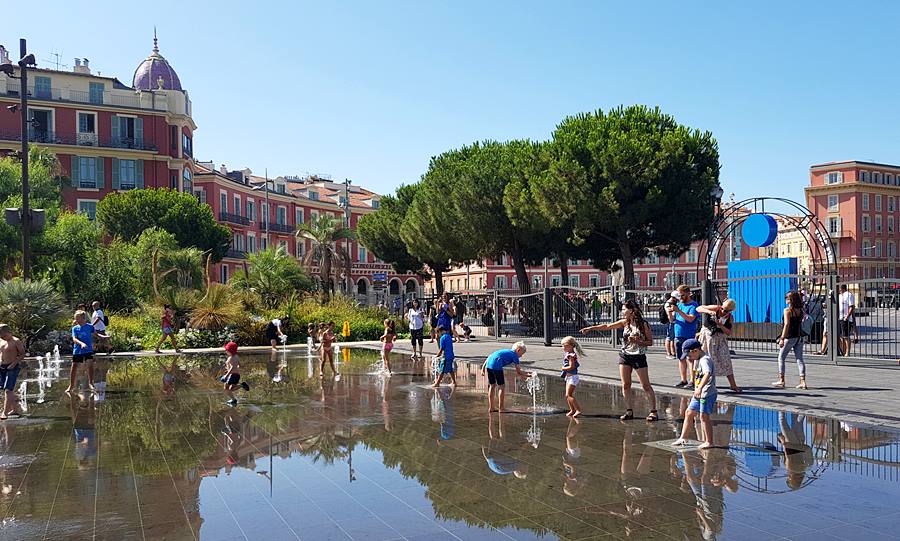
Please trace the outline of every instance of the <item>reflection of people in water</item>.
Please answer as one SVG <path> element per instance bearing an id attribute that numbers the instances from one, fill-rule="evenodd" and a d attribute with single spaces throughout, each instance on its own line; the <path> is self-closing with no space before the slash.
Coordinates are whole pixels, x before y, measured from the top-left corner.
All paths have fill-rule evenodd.
<path id="1" fill-rule="evenodd" d="M 233 466 L 236 465 L 239 458 L 239 449 L 244 440 L 243 425 L 247 419 L 246 416 L 232 409 L 227 409 L 222 414 L 223 427 L 221 433 L 224 435 L 222 444 L 225 452 L 225 474 L 230 475 Z"/>
<path id="2" fill-rule="evenodd" d="M 565 438 L 566 440 L 566 448 L 562 458 L 563 464 L 564 481 L 563 492 L 568 496 L 575 497 L 585 483 L 579 481 L 579 477 L 577 472 L 577 468 L 581 454 L 581 450 L 579 445 L 577 436 L 581 421 L 572 417 L 569 422 Z"/>
<path id="3" fill-rule="evenodd" d="M 783 449 L 784 460 L 787 473 L 787 486 L 793 490 L 801 488 L 805 479 L 807 470 L 814 464 L 814 456 L 811 447 L 806 443 L 805 424 L 797 413 L 787 413 L 780 410 L 778 414 L 781 433 L 778 437 Z"/>
<path id="4" fill-rule="evenodd" d="M 392 382 L 391 378 L 382 378 L 382 403 L 381 405 L 385 432 L 391 432 L 393 428 L 393 425 L 390 408 L 390 399 L 392 391 L 391 388 Z"/>
<path id="5" fill-rule="evenodd" d="M 272 350 L 270 357 L 266 365 L 267 374 L 270 380 L 274 383 L 279 383 L 285 380 L 286 377 L 285 372 L 287 364 L 285 359 L 278 360 L 278 350 Z"/>
<path id="6" fill-rule="evenodd" d="M 75 446 L 74 453 L 80 469 L 88 469 L 97 452 L 95 436 L 95 423 L 96 419 L 93 398 L 93 393 L 80 394 L 70 396 L 70 408 L 73 421 Z"/>
<path id="7" fill-rule="evenodd" d="M 438 446 L 444 441 L 451 440 L 455 432 L 455 423 L 452 397 L 453 391 L 453 387 L 442 387 L 434 389 L 434 395 L 437 401 L 438 406 L 437 411 L 432 411 L 433 419 L 440 423 L 440 432 L 437 440 Z"/>
<path id="8" fill-rule="evenodd" d="M 162 384 L 162 390 L 165 395 L 170 396 L 175 393 L 175 378 L 178 368 L 176 358 L 173 358 L 171 365 L 167 366 L 157 359 L 155 360 L 163 371 Z"/>
<path id="9" fill-rule="evenodd" d="M 508 454 L 495 450 L 496 446 L 501 445 L 504 437 L 503 426 L 503 415 L 498 416 L 498 430 L 495 437 L 493 416 L 489 415 L 488 431 L 489 437 L 488 446 L 482 446 L 482 454 L 489 468 L 494 474 L 503 476 L 511 474 L 520 479 L 525 479 L 527 476 L 527 465 L 522 464 L 516 459 Z"/>
<path id="10" fill-rule="evenodd" d="M 715 539 L 722 530 L 724 514 L 724 488 L 733 493 L 737 491 L 738 483 L 735 477 L 736 467 L 733 456 L 725 450 L 721 449 L 703 450 L 698 453 L 681 451 L 681 456 L 683 461 L 685 479 L 695 499 L 696 505 L 696 516 L 702 537 L 707 540 Z"/>

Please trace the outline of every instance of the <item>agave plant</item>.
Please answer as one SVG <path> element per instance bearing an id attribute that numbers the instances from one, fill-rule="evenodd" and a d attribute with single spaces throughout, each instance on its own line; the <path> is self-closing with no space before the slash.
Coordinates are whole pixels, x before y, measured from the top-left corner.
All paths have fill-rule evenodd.
<path id="1" fill-rule="evenodd" d="M 334 284 L 342 269 L 349 274 L 351 259 L 349 252 L 344 245 L 339 245 L 339 241 L 356 237 L 351 229 L 344 227 L 340 219 L 329 215 L 322 215 L 317 220 L 300 225 L 297 232 L 298 241 L 303 242 L 309 239 L 311 247 L 304 257 L 303 263 L 308 266 L 318 266 L 321 283 L 322 303 L 327 302 L 334 290 Z"/>
<path id="2" fill-rule="evenodd" d="M 219 330 L 237 322 L 242 313 L 242 305 L 229 286 L 218 284 L 212 284 L 209 288 L 205 297 L 196 304 L 191 312 L 190 327 L 207 330 Z"/>
<path id="3" fill-rule="evenodd" d="M 29 342 L 35 337 L 47 330 L 54 328 L 64 316 L 65 310 L 61 297 L 49 282 L 41 280 L 37 281 L 26 281 L 19 279 L 0 281 L 0 322 L 6 323 L 22 338 Z"/>

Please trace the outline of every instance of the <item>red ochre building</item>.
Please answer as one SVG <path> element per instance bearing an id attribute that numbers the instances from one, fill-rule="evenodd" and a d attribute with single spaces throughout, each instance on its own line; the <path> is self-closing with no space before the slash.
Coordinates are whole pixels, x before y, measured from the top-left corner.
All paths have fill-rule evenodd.
<path id="1" fill-rule="evenodd" d="M 193 158 L 193 135 L 197 127 L 192 118 L 192 103 L 175 70 L 161 54 L 155 36 L 151 53 L 136 67 L 130 86 L 116 78 L 92 72 L 89 59 L 76 59 L 72 70 L 29 68 L 28 91 L 28 139 L 32 144 L 47 147 L 55 153 L 70 184 L 62 190 L 66 207 L 95 217 L 97 202 L 110 193 L 143 188 L 169 188 L 193 194 L 210 206 L 219 222 L 233 229 L 232 248 L 222 262 L 214 266 L 214 279 L 224 281 L 242 266 L 247 254 L 269 246 L 283 246 L 298 259 L 309 247 L 295 241 L 296 226 L 324 213 L 344 217 L 344 185 L 321 178 L 278 177 L 269 181 L 269 233 L 267 238 L 265 224 L 265 180 L 246 171 L 217 171 L 211 162 L 198 164 Z M 351 241 L 348 248 L 354 264 L 347 284 L 359 300 L 370 304 L 383 300 L 389 303 L 395 296 L 422 295 L 422 279 L 414 275 L 396 275 L 388 264 L 378 261 L 359 242 Z M 20 149 L 21 117 L 5 109 L 19 103 L 20 80 L 0 75 L 0 156 Z M 354 185 L 349 186 L 349 226 L 355 229 L 359 217 L 378 208 L 379 195 Z M 386 289 L 377 294 L 373 287 L 375 274 L 387 273 Z M 9 52 L 0 45 L 0 63 L 10 63 Z"/>
<path id="2" fill-rule="evenodd" d="M 898 245 L 900 238 L 897 232 L 900 208 L 900 166 L 852 160 L 813 165 L 810 169 L 810 184 L 805 189 L 807 206 L 828 229 L 833 241 L 839 274 L 845 278 L 856 279 L 896 278 L 898 274 Z"/>
<path id="3" fill-rule="evenodd" d="M 71 183 L 63 192 L 65 204 L 70 208 L 84 212 L 93 217 L 97 202 L 109 193 L 142 188 L 170 188 L 191 192 L 193 175 L 192 140 L 196 126 L 191 116 L 191 101 L 172 68 L 160 53 L 155 40 L 151 54 L 136 67 L 130 86 L 115 78 L 92 73 L 88 59 L 76 59 L 72 71 L 41 68 L 29 69 L 28 88 L 28 138 L 31 143 L 47 147 L 54 151 Z M 21 121 L 19 113 L 12 114 L 5 108 L 19 103 L 20 81 L 0 73 L 0 154 L 20 149 Z M 9 53 L 0 46 L 0 63 L 9 63 Z"/>

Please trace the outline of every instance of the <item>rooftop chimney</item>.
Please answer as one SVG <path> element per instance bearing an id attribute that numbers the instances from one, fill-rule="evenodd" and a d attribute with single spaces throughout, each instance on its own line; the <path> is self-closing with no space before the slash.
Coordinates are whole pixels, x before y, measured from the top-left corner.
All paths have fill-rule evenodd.
<path id="1" fill-rule="evenodd" d="M 73 72 L 78 73 L 87 74 L 91 73 L 89 66 L 89 60 L 85 58 L 86 59 L 81 59 L 75 58 L 75 65 L 73 68 Z"/>
<path id="2" fill-rule="evenodd" d="M 11 63 L 7 49 L 2 45 L 0 45 L 0 64 L 7 64 Z"/>
<path id="3" fill-rule="evenodd" d="M 219 172 L 223 175 L 227 175 L 228 172 L 226 167 L 224 163 L 220 166 Z"/>

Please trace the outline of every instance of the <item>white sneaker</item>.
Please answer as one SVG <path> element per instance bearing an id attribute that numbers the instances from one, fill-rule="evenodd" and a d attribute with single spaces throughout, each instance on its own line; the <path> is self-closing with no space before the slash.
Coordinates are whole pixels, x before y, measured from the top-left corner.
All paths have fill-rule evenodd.
<path id="1" fill-rule="evenodd" d="M 665 358 L 671 360 L 677 359 L 676 358 L 675 356 L 667 355 L 666 354 Z"/>

